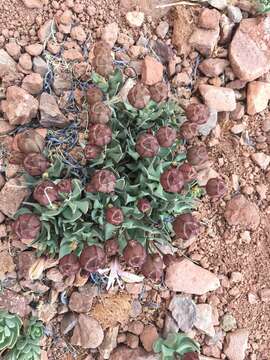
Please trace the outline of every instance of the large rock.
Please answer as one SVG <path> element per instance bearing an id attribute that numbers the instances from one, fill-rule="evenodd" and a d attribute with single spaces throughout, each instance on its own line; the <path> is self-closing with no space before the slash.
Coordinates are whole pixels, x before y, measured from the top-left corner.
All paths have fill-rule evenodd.
<path id="1" fill-rule="evenodd" d="M 230 62 L 234 72 L 237 77 L 242 80 L 252 81 L 269 71 L 270 67 L 270 15 L 263 17 L 259 17 L 242 20 L 234 36 L 230 46 L 229 53 Z"/>
<path id="2" fill-rule="evenodd" d="M 94 349 L 101 345 L 104 338 L 104 334 L 102 329 L 98 321 L 92 317 L 84 314 L 80 314 L 71 339 L 71 344 L 73 345 L 80 346 L 87 349 Z"/>
<path id="3" fill-rule="evenodd" d="M 61 112 L 54 97 L 51 95 L 47 93 L 43 93 L 41 94 L 39 107 L 40 111 L 40 123 L 42 127 L 49 128 L 54 127 L 61 128 L 65 127 L 68 123 L 67 119 Z"/>
<path id="4" fill-rule="evenodd" d="M 38 101 L 31 95 L 23 89 L 17 86 L 11 86 L 7 89 L 6 96 L 6 100 L 2 100 L 2 110 L 6 119 L 8 120 L 11 125 L 22 125 L 30 122 L 37 115 L 38 107 Z"/>
<path id="5" fill-rule="evenodd" d="M 168 266 L 166 273 L 165 282 L 169 289 L 173 291 L 180 292 L 189 293 L 187 294 L 203 295 L 209 291 L 213 291 L 217 289 L 220 285 L 219 279 L 214 274 L 209 271 L 204 269 L 187 259 L 186 259 L 176 262 Z"/>
<path id="6" fill-rule="evenodd" d="M 153 85 L 163 80 L 163 65 L 153 57 L 147 55 L 144 59 L 142 67 L 142 82 L 146 85 Z"/>
<path id="7" fill-rule="evenodd" d="M 152 354 L 145 352 L 142 348 L 132 349 L 127 348 L 129 347 L 123 346 L 119 346 L 113 353 L 110 358 L 110 360 L 159 360 L 161 355 L 157 354 Z"/>
<path id="8" fill-rule="evenodd" d="M 28 300 L 22 295 L 13 291 L 6 289 L 4 289 L 4 290 L 0 292 L 0 309 L 3 310 L 9 311 L 9 312 L 17 314 L 22 317 L 26 317 L 30 314 L 31 310 L 29 303 L 30 301 Z"/>
<path id="9" fill-rule="evenodd" d="M 196 318 L 196 306 L 192 299 L 186 296 L 180 295 L 174 295 L 169 305 L 169 310 L 171 311 L 172 315 L 178 326 L 183 332 L 187 332 L 191 330 L 195 322 Z"/>
<path id="10" fill-rule="evenodd" d="M 261 81 L 253 81 L 248 84 L 247 93 L 247 112 L 249 115 L 253 115 L 266 109 L 270 98 L 270 83 L 263 82 Z"/>
<path id="11" fill-rule="evenodd" d="M 0 211 L 7 216 L 12 218 L 20 207 L 22 203 L 29 194 L 30 193 L 22 178 L 13 178 L 8 181 L 4 186 L 0 192 Z"/>
<path id="12" fill-rule="evenodd" d="M 205 56 L 210 56 L 212 53 L 214 49 L 217 44 L 219 36 L 219 28 L 214 30 L 209 30 L 200 28 L 196 28 L 194 32 L 192 34 L 189 40 L 189 44 L 195 49 Z"/>
<path id="13" fill-rule="evenodd" d="M 16 72 L 16 63 L 13 59 L 4 49 L 0 49 L 0 77 L 2 77 L 8 73 L 11 72 Z"/>
<path id="14" fill-rule="evenodd" d="M 199 90 L 203 98 L 206 105 L 212 109 L 216 110 L 218 112 L 222 112 L 231 111 L 235 110 L 236 106 L 236 100 L 234 91 L 232 89 L 203 84 L 199 86 Z"/>
<path id="15" fill-rule="evenodd" d="M 225 218 L 229 225 L 235 226 L 239 226 L 246 230 L 253 230 L 257 229 L 260 223 L 260 214 L 257 205 L 251 202 L 244 196 L 244 195 L 240 194 L 233 197 L 227 204 L 224 214 Z"/>
<path id="16" fill-rule="evenodd" d="M 244 329 L 239 329 L 234 332 L 230 333 L 226 336 L 226 341 L 224 347 L 224 352 L 226 356 L 227 356 L 229 360 L 243 360 L 246 358 L 245 356 L 248 345 L 248 340 L 249 334 L 248 330 Z"/>

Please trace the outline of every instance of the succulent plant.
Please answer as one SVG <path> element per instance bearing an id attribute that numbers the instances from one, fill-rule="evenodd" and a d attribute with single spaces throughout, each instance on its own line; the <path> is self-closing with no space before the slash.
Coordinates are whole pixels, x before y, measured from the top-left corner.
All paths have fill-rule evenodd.
<path id="1" fill-rule="evenodd" d="M 38 341 L 43 337 L 44 333 L 44 327 L 41 321 L 36 320 L 38 319 L 32 318 L 28 321 L 26 332 L 26 336 L 33 341 Z"/>
<path id="2" fill-rule="evenodd" d="M 159 144 L 156 137 L 150 134 L 140 134 L 138 138 L 136 144 L 136 150 L 141 157 L 144 158 L 151 158 L 157 155 L 159 151 Z"/>
<path id="3" fill-rule="evenodd" d="M 169 333 L 166 339 L 158 338 L 160 339 L 156 340 L 153 346 L 154 353 L 161 353 L 163 360 L 174 360 L 177 354 L 181 360 L 195 360 L 199 359 L 199 357 L 188 357 L 188 353 L 191 356 L 195 353 L 199 354 L 200 348 L 199 344 L 194 340 L 189 337 L 183 333 Z"/>
<path id="4" fill-rule="evenodd" d="M 149 87 L 149 90 L 151 95 L 151 99 L 156 102 L 159 103 L 162 101 L 166 100 L 168 97 L 168 85 L 164 82 L 161 82 Z"/>
<path id="5" fill-rule="evenodd" d="M 66 178 L 68 179 L 64 179 L 60 180 L 57 184 L 57 187 L 58 193 L 71 193 L 73 191 L 73 187 L 72 180 L 71 178 Z"/>
<path id="6" fill-rule="evenodd" d="M 90 106 L 94 104 L 102 101 L 103 99 L 103 92 L 97 87 L 96 86 L 88 88 L 87 93 L 87 99 L 88 103 Z"/>
<path id="7" fill-rule="evenodd" d="M 108 193 L 110 193 L 114 191 L 116 184 L 116 178 L 113 172 L 109 170 L 99 170 L 94 173 L 94 174 L 91 180 L 91 182 L 94 188 L 97 192 Z"/>
<path id="8" fill-rule="evenodd" d="M 187 163 L 182 163 L 184 164 L 180 165 L 178 169 L 182 174 L 185 182 L 189 182 L 195 180 L 197 176 L 197 173 L 193 166 Z"/>
<path id="9" fill-rule="evenodd" d="M 30 153 L 24 158 L 23 165 L 25 170 L 32 176 L 39 176 L 43 174 L 49 167 L 49 163 L 45 157 L 41 154 L 35 153 Z"/>
<path id="10" fill-rule="evenodd" d="M 112 238 L 110 239 L 109 239 L 105 242 L 104 249 L 107 256 L 109 257 L 117 255 L 119 251 L 119 243 L 117 239 L 116 238 Z"/>
<path id="11" fill-rule="evenodd" d="M 76 254 L 72 253 L 69 254 L 64 256 L 60 259 L 59 264 L 59 269 L 61 273 L 65 276 L 70 276 L 75 274 L 79 271 L 80 267 L 80 264 L 79 259 Z"/>
<path id="12" fill-rule="evenodd" d="M 197 134 L 197 130 L 198 128 L 196 123 L 188 122 L 184 122 L 180 129 L 180 138 L 187 140 L 190 140 L 194 138 Z"/>
<path id="13" fill-rule="evenodd" d="M 103 150 L 102 147 L 90 144 L 87 144 L 84 149 L 84 153 L 86 160 L 91 160 L 95 159 L 100 156 Z"/>
<path id="14" fill-rule="evenodd" d="M 164 190 L 168 192 L 177 193 L 181 191 L 184 185 L 184 178 L 182 172 L 180 172 L 178 168 L 172 168 L 174 167 L 166 169 L 163 173 L 162 173 L 160 178 L 160 182 Z"/>
<path id="15" fill-rule="evenodd" d="M 17 138 L 17 146 L 20 152 L 25 153 L 23 154 L 38 153 L 42 153 L 43 149 L 44 149 L 45 143 L 44 138 L 36 131 L 32 129 L 28 129 L 20 133 L 16 136 Z"/>
<path id="16" fill-rule="evenodd" d="M 107 125 L 101 124 L 94 124 L 89 126 L 89 137 L 88 139 L 90 144 L 93 145 L 102 147 L 110 143 L 112 139 L 112 130 Z"/>
<path id="17" fill-rule="evenodd" d="M 103 250 L 100 246 L 95 245 L 91 245 L 84 248 L 80 256 L 80 264 L 82 268 L 86 271 L 90 272 L 94 272 L 101 268 L 105 265 L 106 261 L 106 256 Z"/>
<path id="18" fill-rule="evenodd" d="M 97 102 L 90 106 L 89 111 L 90 121 L 93 123 L 105 124 L 108 123 L 111 117 L 112 113 L 111 109 L 107 105 L 102 102 Z"/>
<path id="19" fill-rule="evenodd" d="M 176 140 L 177 134 L 175 129 L 169 126 L 163 126 L 159 128 L 156 134 L 156 137 L 158 142 L 161 147 L 163 147 L 167 148 L 172 146 Z"/>
<path id="20" fill-rule="evenodd" d="M 106 209 L 106 221 L 111 224 L 117 226 L 123 223 L 124 219 L 124 217 L 123 213 L 121 209 L 116 207 L 108 207 L 110 208 Z"/>
<path id="21" fill-rule="evenodd" d="M 183 240 L 187 240 L 194 236 L 198 235 L 198 234 L 200 230 L 200 225 L 198 221 L 194 218 L 192 214 L 188 213 L 178 215 L 175 219 L 173 223 L 173 229 L 177 237 L 181 237 Z"/>
<path id="22" fill-rule="evenodd" d="M 164 264 L 162 258 L 157 254 L 153 254 L 155 255 L 147 255 L 146 259 L 141 269 L 142 274 L 147 278 L 153 281 L 154 282 L 158 282 L 162 278 L 163 272 L 163 268 Z"/>
<path id="23" fill-rule="evenodd" d="M 129 240 L 128 243 L 123 252 L 123 255 L 125 260 L 128 265 L 134 268 L 139 268 L 142 266 L 146 259 L 146 251 L 144 247 L 140 243 L 135 240 Z"/>
<path id="24" fill-rule="evenodd" d="M 197 145 L 190 147 L 187 152 L 187 159 L 190 164 L 196 166 L 201 165 L 207 161 L 208 159 L 208 154 L 205 146 L 203 145 Z"/>
<path id="25" fill-rule="evenodd" d="M 198 124 L 196 125 L 200 125 L 206 123 L 210 115 L 210 111 L 207 105 L 201 104 L 189 104 L 186 109 L 186 116 L 189 121 Z"/>
<path id="26" fill-rule="evenodd" d="M 128 96 L 128 100 L 131 105 L 137 109 L 144 109 L 149 102 L 151 97 L 149 90 L 143 84 L 139 83 L 138 83 L 129 91 Z"/>
<path id="27" fill-rule="evenodd" d="M 19 239 L 36 240 L 40 232 L 41 228 L 41 223 L 40 219 L 37 215 L 30 213 L 19 215 L 13 224 L 13 230 Z"/>
<path id="28" fill-rule="evenodd" d="M 146 214 L 150 212 L 151 210 L 151 205 L 150 201 L 145 198 L 143 198 L 138 200 L 137 206 L 140 212 Z"/>
<path id="29" fill-rule="evenodd" d="M 22 322 L 18 316 L 16 315 L 11 314 L 4 310 L 0 310 L 0 352 L 7 349 L 12 349 L 15 345 L 19 337 L 22 324 Z"/>
<path id="30" fill-rule="evenodd" d="M 59 200 L 59 197 L 57 185 L 53 182 L 49 180 L 47 180 L 40 182 L 35 188 L 33 194 L 33 198 L 40 204 L 44 206 L 50 205 L 54 202 Z"/>
<path id="31" fill-rule="evenodd" d="M 206 191 L 208 195 L 209 196 L 214 199 L 218 199 L 222 197 L 226 194 L 227 190 L 227 187 L 225 183 L 222 179 L 218 178 L 211 178 L 213 179 L 209 179 L 206 185 Z"/>

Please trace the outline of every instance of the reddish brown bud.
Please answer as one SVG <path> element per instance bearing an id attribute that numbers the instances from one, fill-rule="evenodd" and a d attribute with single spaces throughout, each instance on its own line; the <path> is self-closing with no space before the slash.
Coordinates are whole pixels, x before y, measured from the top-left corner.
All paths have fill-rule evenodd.
<path id="1" fill-rule="evenodd" d="M 227 191 L 227 187 L 225 183 L 222 179 L 218 178 L 213 178 L 209 180 L 206 185 L 206 191 L 208 195 L 209 196 L 216 199 L 223 197 L 226 193 Z"/>
<path id="2" fill-rule="evenodd" d="M 33 198 L 40 204 L 44 206 L 49 205 L 49 204 L 59 200 L 58 189 L 56 185 L 52 182 L 52 181 L 48 180 L 47 181 L 43 181 L 36 186 L 34 191 L 33 194 Z"/>
<path id="3" fill-rule="evenodd" d="M 92 145 L 100 146 L 102 147 L 110 143 L 112 139 L 112 130 L 107 125 L 101 124 L 94 124 L 89 127 L 89 143 Z"/>
<path id="4" fill-rule="evenodd" d="M 184 178 L 182 173 L 176 168 L 168 168 L 168 169 L 164 171 L 161 175 L 160 180 L 160 182 L 164 190 L 168 192 L 177 193 L 181 191 L 184 185 Z"/>
<path id="5" fill-rule="evenodd" d="M 106 241 L 104 246 L 105 248 L 105 252 L 108 257 L 115 256 L 119 251 L 119 243 L 117 239 L 116 238 L 112 238 Z"/>
<path id="6" fill-rule="evenodd" d="M 157 155 L 159 151 L 159 144 L 155 136 L 154 136 L 150 134 L 140 134 L 138 138 L 136 144 L 136 150 L 142 158 L 149 158 L 153 157 Z"/>
<path id="7" fill-rule="evenodd" d="M 140 212 L 144 213 L 148 213 L 150 212 L 152 207 L 151 208 L 151 204 L 148 199 L 143 198 L 138 200 L 137 206 Z"/>
<path id="8" fill-rule="evenodd" d="M 92 245 L 84 248 L 80 256 L 80 264 L 83 269 L 89 272 L 94 272 L 101 268 L 105 265 L 106 261 L 106 256 L 102 248 L 96 245 Z"/>
<path id="9" fill-rule="evenodd" d="M 62 179 L 57 185 L 57 188 L 59 193 L 70 193 L 74 190 L 73 189 L 72 179 L 70 178 L 66 179 Z"/>
<path id="10" fill-rule="evenodd" d="M 160 82 L 150 87 L 149 88 L 152 100 L 158 103 L 167 99 L 168 97 L 168 87 L 166 83 L 164 82 Z"/>
<path id="11" fill-rule="evenodd" d="M 200 225 L 196 219 L 190 213 L 186 213 L 184 214 L 178 215 L 175 219 L 173 223 L 173 229 L 177 237 L 179 237 L 183 239 L 183 240 L 187 240 L 194 236 L 198 235 L 200 229 Z"/>
<path id="12" fill-rule="evenodd" d="M 105 123 L 109 122 L 112 112 L 110 108 L 102 102 L 97 102 L 95 103 L 89 107 L 89 111 L 90 121 L 93 123 L 105 124 Z"/>
<path id="13" fill-rule="evenodd" d="M 140 243 L 135 240 L 129 240 L 128 243 L 123 252 L 124 259 L 128 265 L 134 268 L 140 268 L 143 264 L 145 262 L 146 256 L 146 252 L 144 247 Z"/>
<path id="14" fill-rule="evenodd" d="M 128 96 L 128 100 L 130 104 L 134 107 L 138 109 L 142 109 L 146 107 L 150 100 L 150 93 L 148 89 L 143 84 L 139 83 L 138 83 L 129 91 Z"/>
<path id="15" fill-rule="evenodd" d="M 187 151 L 187 159 L 189 163 L 195 166 L 196 166 L 200 165 L 204 163 L 208 160 L 208 156 L 206 148 L 204 145 L 197 145 L 199 146 L 194 146 L 190 147 Z"/>
<path id="16" fill-rule="evenodd" d="M 86 185 L 85 190 L 86 192 L 93 193 L 97 192 L 97 190 L 93 184 L 92 180 L 91 182 Z"/>
<path id="17" fill-rule="evenodd" d="M 72 253 L 67 255 L 66 255 L 60 259 L 59 264 L 59 269 L 61 273 L 65 276 L 69 276 L 74 275 L 79 271 L 80 267 L 79 259 L 76 254 Z"/>
<path id="18" fill-rule="evenodd" d="M 189 106 L 188 104 L 186 111 L 186 115 L 188 120 L 199 125 L 203 124 L 207 122 L 210 115 L 210 111 L 207 105 L 201 104 L 190 104 Z"/>
<path id="19" fill-rule="evenodd" d="M 185 353 L 182 358 L 182 360 L 199 360 L 199 354 L 196 352 L 187 352 L 189 353 Z"/>
<path id="20" fill-rule="evenodd" d="M 160 280 L 163 274 L 163 262 L 162 258 L 157 254 L 153 254 L 155 255 L 147 255 L 146 261 L 144 263 L 141 270 L 142 274 L 147 278 L 155 282 L 161 281 Z"/>
<path id="21" fill-rule="evenodd" d="M 182 174 L 185 182 L 189 182 L 196 179 L 197 175 L 197 173 L 193 166 L 187 163 L 183 163 L 185 164 L 180 165 L 178 169 Z"/>
<path id="22" fill-rule="evenodd" d="M 171 147 L 175 141 L 177 136 L 176 130 L 175 129 L 168 126 L 162 126 L 164 127 L 160 127 L 156 134 L 156 137 L 158 142 L 161 147 Z"/>
<path id="23" fill-rule="evenodd" d="M 115 188 L 116 182 L 116 178 L 113 172 L 112 172 L 108 170 L 99 170 L 94 173 L 94 174 L 91 181 L 92 184 L 94 189 L 99 192 L 108 193 L 113 192 Z"/>
<path id="24" fill-rule="evenodd" d="M 106 216 L 106 221 L 111 224 L 117 226 L 123 223 L 124 219 L 124 216 L 122 210 L 116 207 L 111 207 L 106 209 L 106 213 L 105 218 Z"/>
<path id="25" fill-rule="evenodd" d="M 38 216 L 33 214 L 23 214 L 18 217 L 13 224 L 13 230 L 16 235 L 21 239 L 34 240 L 38 237 L 41 228 L 41 224 L 40 220 Z"/>
<path id="26" fill-rule="evenodd" d="M 188 122 L 184 122 L 180 129 L 179 135 L 180 133 L 180 138 L 187 140 L 190 140 L 194 138 L 197 134 L 197 125 L 196 123 Z"/>
<path id="27" fill-rule="evenodd" d="M 84 149 L 84 153 L 86 160 L 91 160 L 96 158 L 100 156 L 103 150 L 101 147 L 95 145 L 89 144 L 87 144 Z"/>
<path id="28" fill-rule="evenodd" d="M 87 91 L 87 100 L 89 105 L 93 105 L 94 104 L 102 101 L 103 99 L 103 92 L 97 87 L 89 87 Z"/>
<path id="29" fill-rule="evenodd" d="M 96 72 L 102 76 L 106 77 L 113 73 L 114 68 L 113 65 L 113 60 L 111 54 L 111 49 L 109 45 L 105 42 L 100 42 L 95 45 L 94 49 L 94 53 L 93 66 L 94 67 Z"/>
<path id="30" fill-rule="evenodd" d="M 25 154 L 36 153 L 40 153 L 43 151 L 45 144 L 44 138 L 36 131 L 32 129 L 28 129 L 16 135 L 17 146 L 20 151 Z"/>
<path id="31" fill-rule="evenodd" d="M 23 162 L 26 156 L 25 154 L 17 151 L 15 151 L 14 150 L 10 152 L 8 156 L 8 160 L 10 164 L 17 165 L 23 165 Z"/>
<path id="32" fill-rule="evenodd" d="M 25 158 L 23 162 L 24 169 L 32 176 L 39 176 L 43 174 L 48 168 L 49 167 L 49 163 L 46 158 L 42 155 L 37 153 L 31 153 L 33 154 L 28 154 Z"/>

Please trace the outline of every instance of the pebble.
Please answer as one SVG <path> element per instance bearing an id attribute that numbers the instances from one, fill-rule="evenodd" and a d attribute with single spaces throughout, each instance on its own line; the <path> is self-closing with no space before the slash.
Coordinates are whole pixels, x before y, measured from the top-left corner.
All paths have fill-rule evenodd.
<path id="1" fill-rule="evenodd" d="M 21 46 L 20 46 L 15 42 L 8 42 L 5 46 L 5 48 L 7 52 L 13 59 L 18 60 L 21 54 Z"/>
<path id="2" fill-rule="evenodd" d="M 154 343 L 159 337 L 159 335 L 155 326 L 153 325 L 149 325 L 145 326 L 143 331 L 141 335 L 140 336 L 140 340 L 144 348 L 147 352 L 152 352 Z"/>
<path id="3" fill-rule="evenodd" d="M 119 32 L 119 27 L 117 23 L 115 22 L 113 23 L 111 23 L 105 26 L 102 32 L 101 39 L 109 44 L 111 48 L 114 46 L 117 40 Z"/>
<path id="4" fill-rule="evenodd" d="M 190 297 L 179 295 L 174 295 L 169 305 L 169 310 L 171 311 L 172 315 L 178 326 L 183 332 L 187 332 L 191 330 L 196 320 L 197 313 L 195 304 Z"/>
<path id="5" fill-rule="evenodd" d="M 270 301 L 270 289 L 268 288 L 264 288 L 266 289 L 262 289 L 259 291 L 259 295 L 262 302 L 264 302 L 269 303 Z"/>
<path id="6" fill-rule="evenodd" d="M 128 12 L 126 15 L 126 19 L 130 27 L 134 28 L 139 27 L 141 27 L 143 25 L 145 16 L 143 12 L 133 11 L 132 12 Z"/>
<path id="7" fill-rule="evenodd" d="M 248 84 L 247 91 L 247 112 L 249 115 L 253 115 L 262 111 L 266 109 L 270 98 L 270 83 L 266 83 L 261 81 L 253 81 Z"/>
<path id="8" fill-rule="evenodd" d="M 94 349 L 98 347 L 102 344 L 104 337 L 104 333 L 98 321 L 92 317 L 85 314 L 79 314 L 78 321 L 74 329 L 73 334 L 70 341 L 72 345 L 79 346 L 86 349 Z"/>
<path id="9" fill-rule="evenodd" d="M 189 44 L 195 49 L 203 55 L 207 57 L 211 55 L 218 42 L 219 36 L 220 31 L 219 28 L 214 30 L 209 30 L 200 28 L 196 28 L 198 29 L 195 29 L 191 36 L 189 40 Z"/>
<path id="10" fill-rule="evenodd" d="M 208 3 L 213 7 L 219 10 L 224 10 L 227 6 L 227 0 L 208 0 Z"/>
<path id="11" fill-rule="evenodd" d="M 235 23 L 240 23 L 243 17 L 242 14 L 241 10 L 237 7 L 232 5 L 229 5 L 227 8 L 227 13 L 229 18 Z"/>
<path id="12" fill-rule="evenodd" d="M 199 27 L 210 30 L 214 30 L 219 28 L 219 23 L 221 15 L 220 14 L 216 9 L 212 9 L 204 8 L 201 13 L 199 17 L 198 22 Z"/>
<path id="13" fill-rule="evenodd" d="M 227 112 L 235 110 L 236 106 L 236 100 L 234 91 L 231 89 L 226 88 L 222 87 L 218 87 L 204 84 L 199 86 L 199 90 L 203 99 L 204 99 L 205 104 L 209 107 L 216 110 L 218 112 Z"/>
<path id="14" fill-rule="evenodd" d="M 19 59 L 19 63 L 22 68 L 28 71 L 30 71 L 32 68 L 32 63 L 31 56 L 27 53 L 25 53 L 21 55 Z"/>
<path id="15" fill-rule="evenodd" d="M 223 316 L 221 323 L 221 328 L 226 332 L 228 332 L 236 328 L 237 322 L 236 324 L 236 320 L 232 315 L 228 313 Z"/>
<path id="16" fill-rule="evenodd" d="M 41 55 L 41 54 L 43 50 L 43 46 L 41 44 L 37 43 L 36 44 L 32 44 L 25 47 L 25 49 L 29 55 L 33 56 L 37 56 Z"/>
<path id="17" fill-rule="evenodd" d="M 103 356 L 103 359 L 110 359 L 111 354 L 113 350 L 117 347 L 117 340 L 119 328 L 119 326 L 114 326 L 116 327 L 109 328 L 106 333 L 103 341 L 99 349 L 100 354 Z"/>
<path id="18" fill-rule="evenodd" d="M 134 349 L 138 348 L 139 344 L 139 338 L 138 336 L 131 333 L 128 333 L 126 336 L 126 343 L 129 348 Z"/>
<path id="19" fill-rule="evenodd" d="M 158 36 L 162 39 L 164 39 L 166 36 L 169 30 L 169 26 L 168 22 L 164 21 L 161 21 L 157 27 L 156 32 L 157 36 Z"/>
<path id="20" fill-rule="evenodd" d="M 140 335 L 143 331 L 144 327 L 144 325 L 141 321 L 137 320 L 139 321 L 132 321 L 131 324 L 130 322 L 128 326 L 128 330 L 131 334 L 132 333 L 136 335 Z"/>
<path id="21" fill-rule="evenodd" d="M 213 310 L 211 305 L 207 304 L 197 304 L 196 307 L 196 320 L 194 324 L 194 325 L 198 330 L 211 337 L 215 336 L 215 331 L 213 321 Z"/>
<path id="22" fill-rule="evenodd" d="M 29 93 L 33 95 L 37 95 L 37 94 L 41 93 L 41 92 L 43 88 L 43 80 L 40 74 L 36 73 L 31 73 L 25 77 L 22 83 L 22 88 L 26 90 Z"/>
<path id="23" fill-rule="evenodd" d="M 49 70 L 49 68 L 46 62 L 40 57 L 34 57 L 33 62 L 33 71 L 40 74 L 43 78 Z"/>
<path id="24" fill-rule="evenodd" d="M 253 153 L 251 156 L 252 159 L 261 169 L 266 170 L 268 168 L 270 161 L 270 156 L 262 152 L 257 152 L 259 153 Z"/>
<path id="25" fill-rule="evenodd" d="M 153 57 L 152 57 L 148 55 L 144 58 L 142 65 L 142 82 L 146 85 L 154 85 L 159 82 L 163 81 L 163 72 L 164 68 L 162 64 Z"/>
<path id="26" fill-rule="evenodd" d="M 248 345 L 249 332 L 245 329 L 239 329 L 235 331 L 226 335 L 226 341 L 224 347 L 224 352 L 226 356 L 227 356 L 229 360 L 244 360 L 246 352 Z"/>

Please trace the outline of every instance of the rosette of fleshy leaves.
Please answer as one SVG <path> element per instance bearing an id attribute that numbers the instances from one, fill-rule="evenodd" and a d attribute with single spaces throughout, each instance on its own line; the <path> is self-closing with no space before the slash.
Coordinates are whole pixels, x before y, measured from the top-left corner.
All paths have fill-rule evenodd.
<path id="1" fill-rule="evenodd" d="M 9 352 L 7 354 L 4 359 L 7 360 L 39 360 L 41 355 L 40 341 L 44 333 L 44 327 L 41 322 L 33 318 L 34 319 L 30 319 L 26 328 L 24 335 L 20 336 L 13 349 Z"/>
<path id="2" fill-rule="evenodd" d="M 156 340 L 153 346 L 154 353 L 161 353 L 162 360 L 172 360 L 176 359 L 177 354 L 181 360 L 199 360 L 199 355 L 200 347 L 198 343 L 183 333 L 169 333 L 166 339 L 160 338 Z"/>
<path id="3" fill-rule="evenodd" d="M 22 322 L 20 318 L 16 315 L 3 310 L 1 310 L 0 313 L 0 353 L 5 350 L 8 349 L 12 349 L 16 343 L 19 337 L 22 324 Z"/>

